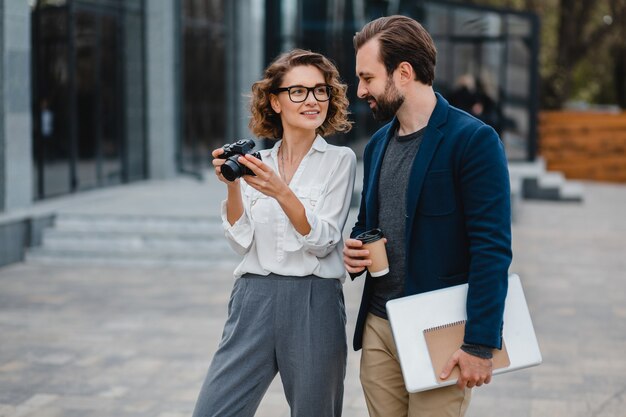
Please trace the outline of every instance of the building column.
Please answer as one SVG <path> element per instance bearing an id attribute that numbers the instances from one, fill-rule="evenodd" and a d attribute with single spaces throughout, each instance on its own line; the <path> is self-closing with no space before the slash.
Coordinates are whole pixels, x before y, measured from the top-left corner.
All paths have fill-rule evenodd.
<path id="1" fill-rule="evenodd" d="M 31 20 L 29 2 L 18 0 L 0 0 L 0 213 L 32 205 L 33 197 L 32 121 L 31 108 Z"/>
<path id="2" fill-rule="evenodd" d="M 148 178 L 159 179 L 173 177 L 176 173 L 176 154 L 179 137 L 179 115 L 180 109 L 178 108 L 179 86 L 177 71 L 179 65 L 178 58 L 177 32 L 180 2 L 169 0 L 150 0 L 144 2 L 146 30 L 145 42 L 146 52 L 146 94 L 147 156 Z"/>

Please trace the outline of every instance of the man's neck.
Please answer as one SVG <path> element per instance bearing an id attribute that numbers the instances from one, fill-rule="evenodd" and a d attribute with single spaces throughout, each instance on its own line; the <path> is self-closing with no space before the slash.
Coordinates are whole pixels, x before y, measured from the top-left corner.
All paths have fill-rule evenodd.
<path id="1" fill-rule="evenodd" d="M 399 123 L 398 134 L 402 137 L 418 131 L 427 125 L 436 105 L 437 101 L 433 88 L 419 83 L 416 89 L 409 91 L 405 94 L 405 100 L 401 107 L 396 114 Z"/>

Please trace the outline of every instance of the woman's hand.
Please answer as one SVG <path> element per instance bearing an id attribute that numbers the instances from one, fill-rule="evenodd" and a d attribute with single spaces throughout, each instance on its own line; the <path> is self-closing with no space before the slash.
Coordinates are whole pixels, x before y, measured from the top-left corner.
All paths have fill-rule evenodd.
<path id="1" fill-rule="evenodd" d="M 250 186 L 262 193 L 277 200 L 284 196 L 288 195 L 289 189 L 288 185 L 278 176 L 276 172 L 263 162 L 250 154 L 239 157 L 238 161 L 252 171 L 256 175 L 246 175 L 242 177 Z"/>
<path id="2" fill-rule="evenodd" d="M 229 181 L 222 175 L 221 171 L 221 167 L 227 160 L 219 158 L 219 155 L 222 155 L 224 152 L 223 148 L 218 148 L 214 150 L 213 149 L 212 154 L 213 158 L 212 163 L 214 167 L 217 178 L 229 186 L 239 185 L 239 177 L 233 181 Z"/>

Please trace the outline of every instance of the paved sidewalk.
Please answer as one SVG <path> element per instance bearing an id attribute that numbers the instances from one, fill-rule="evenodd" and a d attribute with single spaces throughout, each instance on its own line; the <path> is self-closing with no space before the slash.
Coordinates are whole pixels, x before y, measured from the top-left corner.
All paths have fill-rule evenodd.
<path id="1" fill-rule="evenodd" d="M 41 266 L 18 264 L 0 269 L 0 417 L 85 417 L 189 417 L 209 362 L 220 338 L 232 281 L 232 268 L 205 271 Z M 584 204 L 522 202 L 514 229 L 514 261 L 511 271 L 521 275 L 545 361 L 538 367 L 495 377 L 491 385 L 475 390 L 469 416 L 545 417 L 622 417 L 626 415 L 626 254 L 626 215 L 626 186 L 586 184 Z M 117 188 L 47 203 L 63 210 L 97 210 L 104 212 L 212 216 L 223 193 L 212 185 L 181 179 Z M 359 354 L 349 351 L 344 417 L 367 416 L 358 378 Z M 287 417 L 289 413 L 278 377 L 263 401 L 257 417 Z M 349 336 L 351 340 L 362 283 L 347 283 L 345 287 Z"/>

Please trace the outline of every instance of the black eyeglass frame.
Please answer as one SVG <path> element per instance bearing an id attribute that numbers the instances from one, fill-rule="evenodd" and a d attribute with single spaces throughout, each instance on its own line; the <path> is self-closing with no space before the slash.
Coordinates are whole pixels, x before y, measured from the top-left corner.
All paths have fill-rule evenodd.
<path id="1" fill-rule="evenodd" d="M 333 87 L 327 84 L 319 84 L 313 87 L 307 87 L 300 85 L 296 85 L 285 87 L 276 88 L 272 90 L 272 93 L 277 94 L 281 92 L 287 92 L 290 100 L 295 103 L 300 103 L 305 102 L 308 98 L 311 92 L 316 101 L 321 102 L 325 102 L 331 100 Z M 305 96 L 302 100 L 294 100 L 291 95 L 291 88 L 300 88 L 308 90 Z M 314 90 L 321 87 L 325 87 L 327 91 L 328 98 L 321 100 L 317 97 Z"/>

